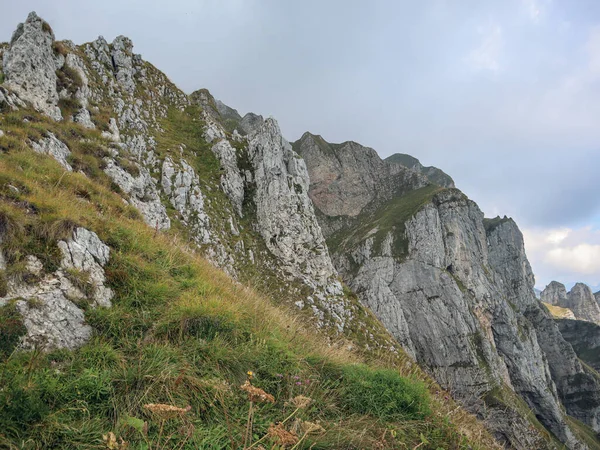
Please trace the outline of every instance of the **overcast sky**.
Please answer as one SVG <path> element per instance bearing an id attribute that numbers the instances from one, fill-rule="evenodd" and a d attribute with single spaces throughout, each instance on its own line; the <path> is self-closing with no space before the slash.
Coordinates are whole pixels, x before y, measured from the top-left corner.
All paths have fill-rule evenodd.
<path id="1" fill-rule="evenodd" d="M 331 142 L 353 140 L 375 148 L 383 158 L 398 151 L 416 156 L 426 165 L 436 165 L 454 177 L 457 186 L 478 203 L 487 216 L 512 215 L 525 233 L 528 255 L 537 277 L 537 286 L 542 288 L 552 279 L 600 284 L 600 4 L 597 0 L 431 0 L 427 1 L 279 0 L 106 0 L 93 2 L 69 0 L 0 0 L 0 40 L 8 41 L 13 30 L 33 9 L 50 23 L 59 39 L 70 39 L 79 44 L 103 35 L 109 42 L 121 33 L 133 39 L 136 51 L 166 74 L 187 93 L 206 86 L 221 101 L 244 113 L 250 111 L 277 118 L 288 140 L 297 140 L 307 129 Z"/>

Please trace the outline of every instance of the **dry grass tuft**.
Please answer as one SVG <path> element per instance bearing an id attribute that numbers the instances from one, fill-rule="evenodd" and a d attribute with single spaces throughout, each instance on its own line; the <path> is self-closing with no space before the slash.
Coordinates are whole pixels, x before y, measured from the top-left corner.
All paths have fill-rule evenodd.
<path id="1" fill-rule="evenodd" d="M 306 408 L 312 403 L 312 399 L 308 397 L 301 395 L 299 395 L 290 400 L 290 405 L 295 407 L 296 408 L 302 409 Z"/>
<path id="2" fill-rule="evenodd" d="M 240 389 L 247 392 L 249 401 L 256 403 L 275 403 L 275 399 L 272 395 L 267 393 L 263 390 L 259 388 L 254 386 L 247 380 L 244 384 L 240 386 Z"/>
<path id="3" fill-rule="evenodd" d="M 269 428 L 267 433 L 269 438 L 273 440 L 276 444 L 281 446 L 285 448 L 291 446 L 295 445 L 299 441 L 298 437 L 295 433 L 287 431 L 281 422 L 276 424 L 271 424 Z"/>
<path id="4" fill-rule="evenodd" d="M 172 405 L 164 404 L 145 404 L 144 407 L 161 419 L 169 419 L 177 417 L 181 417 L 191 410 L 191 406 L 184 408 L 180 408 Z"/>

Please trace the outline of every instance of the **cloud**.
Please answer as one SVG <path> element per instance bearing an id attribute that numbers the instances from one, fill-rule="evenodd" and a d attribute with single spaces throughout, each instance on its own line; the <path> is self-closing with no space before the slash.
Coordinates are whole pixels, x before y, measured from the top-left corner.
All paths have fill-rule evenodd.
<path id="1" fill-rule="evenodd" d="M 532 228 L 523 230 L 527 255 L 535 271 L 537 286 L 542 288 L 553 280 L 563 282 L 582 281 L 592 285 L 598 284 L 600 280 L 600 230 L 587 226 L 579 228 L 560 228 L 554 229 Z"/>
<path id="2" fill-rule="evenodd" d="M 539 0 L 522 0 L 522 4 L 526 13 L 533 22 L 539 22 L 542 12 L 542 8 Z"/>
<path id="3" fill-rule="evenodd" d="M 504 44 L 502 28 L 497 24 L 491 22 L 487 25 L 478 27 L 477 31 L 480 38 L 479 44 L 470 52 L 466 58 L 466 62 L 475 70 L 496 72 L 500 69 L 500 65 L 499 61 Z"/>

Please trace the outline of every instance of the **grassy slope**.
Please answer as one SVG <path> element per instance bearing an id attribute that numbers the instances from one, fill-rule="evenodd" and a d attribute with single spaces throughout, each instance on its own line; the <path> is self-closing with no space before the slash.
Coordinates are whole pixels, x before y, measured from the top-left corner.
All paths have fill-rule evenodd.
<path id="1" fill-rule="evenodd" d="M 569 309 L 547 303 L 542 302 L 543 304 L 554 318 L 558 319 L 562 319 L 572 317 L 572 311 Z"/>
<path id="2" fill-rule="evenodd" d="M 392 199 L 373 213 L 364 213 L 355 221 L 355 225 L 349 229 L 343 229 L 333 234 L 327 241 L 328 245 L 332 251 L 340 253 L 347 249 L 352 248 L 369 237 L 374 237 L 374 250 L 377 254 L 381 248 L 381 244 L 389 232 L 393 231 L 394 241 L 392 247 L 393 255 L 399 258 L 406 258 L 408 250 L 408 243 L 404 235 L 406 221 L 408 220 L 426 204 L 431 201 L 434 195 L 442 190 L 439 186 L 429 185 Z"/>
<path id="3" fill-rule="evenodd" d="M 255 373 L 254 383 L 275 397 L 275 404 L 254 404 L 254 440 L 262 439 L 271 422 L 282 421 L 304 439 L 296 448 L 412 448 L 467 448 L 468 440 L 457 428 L 470 436 L 470 444 L 487 449 L 494 444 L 476 421 L 443 397 L 430 393 L 437 388 L 408 360 L 399 366 L 399 358 L 366 358 L 326 344 L 321 337 L 305 331 L 302 320 L 248 288 L 235 283 L 190 250 L 176 230 L 158 235 L 144 224 L 136 211 L 124 204 L 101 169 L 106 143 L 95 133 L 72 124 L 51 122 L 30 111 L 0 115 L 0 128 L 7 133 L 0 140 L 0 213 L 10 232 L 1 246 L 10 254 L 9 266 L 18 268 L 27 253 L 41 257 L 49 271 L 57 266 L 56 242 L 75 224 L 94 230 L 112 249 L 106 272 L 115 296 L 113 309 L 86 309 L 86 318 L 95 331 L 94 339 L 76 352 L 56 351 L 49 353 L 12 351 L 15 340 L 6 340 L 0 367 L 0 445 L 9 448 L 107 448 L 101 436 L 110 432 L 130 443 L 130 448 L 222 448 L 241 447 L 250 404 L 240 388 L 249 369 Z M 50 129 L 74 152 L 70 162 L 86 173 L 65 173 L 55 161 L 28 150 L 27 139 L 39 137 Z M 192 409 L 182 415 L 167 421 L 143 407 L 147 403 L 164 403 Z M 314 399 L 309 408 L 297 409 L 288 401 L 299 393 Z M 2 321 L 0 335 L 19 334 L 24 330 L 12 321 Z M 301 421 L 319 422 L 324 431 L 306 435 Z M 275 441 L 262 440 L 268 449 Z M 0 315 L 10 312 L 5 306 Z"/>

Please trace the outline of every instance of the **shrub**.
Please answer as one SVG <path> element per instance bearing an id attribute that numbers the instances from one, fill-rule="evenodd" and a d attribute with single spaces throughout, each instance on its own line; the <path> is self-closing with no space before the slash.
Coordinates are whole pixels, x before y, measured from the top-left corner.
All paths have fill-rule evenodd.
<path id="1" fill-rule="evenodd" d="M 368 414 L 388 421 L 399 420 L 422 419 L 431 414 L 429 393 L 423 382 L 402 377 L 395 371 L 387 369 L 378 369 L 374 370 L 362 365 L 344 366 L 343 373 L 343 381 L 341 389 L 342 402 L 345 407 L 352 412 L 360 414 Z"/>

